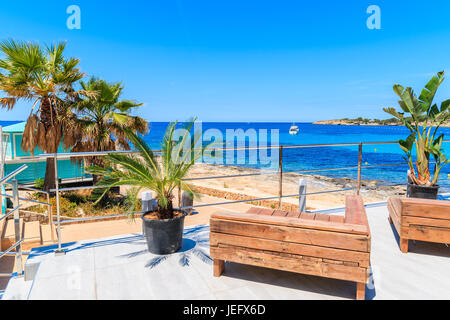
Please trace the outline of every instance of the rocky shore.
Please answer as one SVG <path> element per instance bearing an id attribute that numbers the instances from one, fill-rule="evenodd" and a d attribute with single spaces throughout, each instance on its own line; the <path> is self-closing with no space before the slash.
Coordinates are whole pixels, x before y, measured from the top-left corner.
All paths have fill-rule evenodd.
<path id="1" fill-rule="evenodd" d="M 207 180 L 194 180 L 190 182 L 198 193 L 231 200 L 246 200 L 270 197 L 277 197 L 279 193 L 279 175 L 276 171 L 269 172 L 262 170 L 242 167 L 204 164 L 196 164 L 191 172 L 190 177 L 194 178 L 213 176 L 238 176 L 240 177 L 205 179 Z M 345 205 L 345 195 L 352 194 L 356 191 L 356 181 L 348 178 L 336 178 L 318 175 L 310 175 L 288 172 L 283 174 L 282 190 L 284 195 L 298 195 L 299 179 L 305 179 L 307 183 L 307 210 L 318 210 Z M 361 180 L 361 195 L 366 203 L 385 201 L 391 196 L 405 195 L 405 186 L 386 186 L 381 181 Z M 282 205 L 294 208 L 298 203 L 298 197 L 285 197 Z M 276 208 L 278 204 L 278 199 L 266 201 L 258 205 Z M 350 188 L 350 190 L 328 193 L 320 193 L 326 191 L 331 191 Z"/>

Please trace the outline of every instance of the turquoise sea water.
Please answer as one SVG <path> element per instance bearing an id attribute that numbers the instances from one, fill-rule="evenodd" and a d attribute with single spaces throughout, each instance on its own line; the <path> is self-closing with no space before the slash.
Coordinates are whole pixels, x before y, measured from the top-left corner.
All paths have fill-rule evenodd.
<path id="1" fill-rule="evenodd" d="M 297 123 L 299 130 L 299 134 L 294 136 L 289 134 L 289 129 L 293 123 L 210 123 L 202 123 L 203 131 L 210 129 L 218 129 L 225 137 L 227 129 L 254 129 L 258 132 L 262 129 L 267 129 L 270 137 L 270 130 L 279 130 L 279 144 L 284 146 L 321 144 L 396 141 L 406 138 L 409 134 L 409 130 L 400 126 L 354 126 L 314 125 L 310 123 Z M 283 149 L 283 171 L 309 170 L 358 166 L 358 146 L 340 146 L 338 147 L 288 148 Z M 403 153 L 396 142 L 395 144 L 370 145 L 363 145 L 363 165 L 374 165 L 400 163 L 405 162 Z M 382 181 L 388 184 L 405 183 L 407 165 L 377 168 L 362 168 L 362 178 L 366 179 Z M 157 150 L 167 124 L 168 123 L 152 123 L 150 132 L 144 139 Z M 319 174 L 334 177 L 347 177 L 355 179 L 357 174 L 357 169 L 333 171 L 324 171 Z M 450 171 L 450 165 L 442 171 L 441 177 L 445 179 Z M 259 164 L 248 164 L 248 152 L 246 156 L 247 164 L 240 164 L 251 167 L 265 167 Z M 445 133 L 450 141 L 450 128 L 443 128 L 439 131 Z M 226 164 L 237 165 L 237 154 L 233 163 Z M 450 149 L 450 143 L 445 143 L 444 148 Z M 244 142 L 249 146 L 249 138 Z"/>
<path id="2" fill-rule="evenodd" d="M 278 130 L 279 136 L 279 144 L 283 146 L 339 143 L 348 143 L 394 141 L 406 138 L 410 132 L 405 128 L 400 126 L 352 126 L 314 125 L 310 123 L 297 123 L 300 131 L 296 136 L 289 135 L 289 129 L 292 123 L 238 123 L 210 122 L 201 124 L 203 132 L 214 129 L 225 137 L 227 136 L 227 130 L 241 129 L 245 131 L 253 128 L 256 132 L 257 144 L 261 143 L 261 130 L 267 130 L 269 138 L 268 144 L 270 145 L 270 130 Z M 341 146 L 339 147 L 287 148 L 283 149 L 283 171 L 309 170 L 357 166 L 358 160 L 358 146 Z M 370 165 L 390 164 L 404 162 L 403 154 L 397 144 L 385 144 L 383 145 L 364 145 L 363 150 L 363 164 Z M 363 168 L 362 179 L 379 180 L 390 184 L 405 183 L 407 165 L 377 168 Z M 161 140 L 168 124 L 167 122 L 152 122 L 150 126 L 150 132 L 144 139 L 155 149 L 159 149 Z M 255 163 L 249 163 L 250 154 L 246 151 L 244 158 L 236 153 L 231 161 L 224 162 L 228 165 L 238 165 L 259 168 L 270 169 L 267 164 Z M 356 178 L 357 170 L 352 169 L 333 171 L 324 171 L 319 174 L 328 176 Z M 450 165 L 443 169 L 441 185 L 445 185 L 445 180 L 450 172 Z M 443 128 L 439 130 L 450 138 L 450 128 Z M 254 139 L 245 138 L 245 145 L 254 144 Z M 450 143 L 444 143 L 444 149 L 450 149 Z M 279 163 L 275 163 L 271 169 L 275 169 Z M 0 121 L 0 125 L 9 125 L 4 122 Z M 238 139 L 234 139 L 236 144 Z M 278 149 L 273 151 L 278 153 Z"/>

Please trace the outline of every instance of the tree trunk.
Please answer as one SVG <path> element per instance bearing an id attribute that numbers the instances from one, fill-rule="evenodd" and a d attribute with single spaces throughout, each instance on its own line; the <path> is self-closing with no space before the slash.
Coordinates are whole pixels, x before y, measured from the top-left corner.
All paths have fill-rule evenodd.
<path id="1" fill-rule="evenodd" d="M 62 124 L 57 119 L 56 107 L 52 105 L 51 98 L 47 97 L 41 100 L 40 109 L 40 123 L 42 123 L 44 130 L 44 134 L 37 133 L 39 139 L 37 144 L 40 149 L 47 153 L 56 153 L 62 138 Z M 46 169 L 44 181 L 44 190 L 48 191 L 55 188 L 55 165 L 54 158 L 47 158 Z"/>
<path id="2" fill-rule="evenodd" d="M 104 168 L 104 160 L 99 157 L 92 157 L 90 163 L 91 161 L 91 165 L 98 166 Z M 93 178 L 93 184 L 95 185 L 100 181 L 101 177 L 101 176 L 93 174 L 92 176 Z M 91 151 L 102 151 L 98 146 L 97 149 Z"/>
<path id="3" fill-rule="evenodd" d="M 50 192 L 50 189 L 55 189 L 56 185 L 55 184 L 55 169 L 54 158 L 47 158 L 46 165 L 46 167 L 43 190 Z"/>
<path id="4" fill-rule="evenodd" d="M 101 178 L 101 176 L 93 174 L 92 176 L 93 180 L 93 185 L 97 185 L 98 181 L 99 182 Z"/>
<path id="5" fill-rule="evenodd" d="M 157 216 L 158 214 L 159 219 L 173 219 L 174 217 L 173 205 L 172 200 L 169 200 L 168 203 L 167 208 L 164 208 L 158 205 Z"/>

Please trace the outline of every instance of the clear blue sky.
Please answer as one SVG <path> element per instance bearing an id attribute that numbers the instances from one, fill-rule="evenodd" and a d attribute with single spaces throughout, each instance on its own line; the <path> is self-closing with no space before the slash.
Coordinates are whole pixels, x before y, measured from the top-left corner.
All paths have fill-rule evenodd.
<path id="1" fill-rule="evenodd" d="M 449 72 L 449 78 L 442 86 L 438 99 L 450 98 L 450 0 L 421 1 L 411 0 L 282 1 L 224 0 L 76 1 L 3 1 L 0 7 L 0 39 L 12 38 L 47 43 L 58 40 L 68 40 L 67 54 L 81 58 L 82 71 L 112 81 L 124 81 L 125 96 L 145 103 L 138 114 L 152 121 L 181 120 L 193 115 L 204 121 L 310 121 L 322 119 L 363 116 L 387 118 L 381 110 L 382 106 L 395 106 L 397 99 L 391 88 L 395 82 L 421 89 L 431 74 L 444 69 Z M 81 7 L 81 30 L 69 30 L 66 26 L 66 9 L 71 3 Z M 381 30 L 369 30 L 366 26 L 367 6 L 375 4 L 381 7 Z M 27 117 L 31 105 L 24 103 L 11 112 L 1 112 L 1 120 L 21 120 Z"/>

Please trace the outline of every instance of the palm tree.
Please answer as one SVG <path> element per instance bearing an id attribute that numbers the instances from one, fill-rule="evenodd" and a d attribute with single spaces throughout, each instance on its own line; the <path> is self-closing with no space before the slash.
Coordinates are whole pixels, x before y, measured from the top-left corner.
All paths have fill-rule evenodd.
<path id="1" fill-rule="evenodd" d="M 71 119 L 72 136 L 75 142 L 72 148 L 72 152 L 100 151 L 130 150 L 126 137 L 125 129 L 144 134 L 148 132 L 148 124 L 143 118 L 136 116 L 130 114 L 133 109 L 142 105 L 130 100 L 119 100 L 124 87 L 119 83 L 107 83 L 106 81 L 93 77 L 87 82 L 80 82 L 82 88 L 84 92 L 97 92 L 96 96 L 89 95 L 81 99 L 75 106 L 74 111 L 76 116 Z M 102 166 L 103 160 L 98 157 L 89 157 L 85 159 L 87 165 L 95 165 Z M 94 175 L 94 183 L 98 181 L 98 176 Z"/>
<path id="2" fill-rule="evenodd" d="M 176 127 L 177 123 L 171 123 L 167 128 L 165 135 L 161 144 L 161 156 L 159 160 L 141 137 L 127 129 L 127 137 L 139 153 L 126 155 L 120 154 L 111 154 L 106 157 L 106 165 L 104 168 L 97 166 L 93 167 L 89 172 L 99 175 L 103 179 L 98 183 L 107 187 L 102 196 L 106 194 L 110 188 L 117 186 L 125 185 L 134 186 L 134 191 L 129 193 L 129 197 L 132 197 L 129 202 L 133 204 L 137 204 L 137 195 L 143 189 L 147 189 L 155 191 L 158 204 L 156 214 L 159 219 L 172 219 L 174 216 L 173 201 L 174 197 L 174 191 L 177 187 L 195 194 L 188 184 L 183 180 L 195 162 L 203 153 L 209 145 L 197 147 L 200 136 L 191 137 L 190 132 L 194 121 L 190 121 L 184 128 L 184 134 L 176 141 L 174 141 Z"/>
<path id="3" fill-rule="evenodd" d="M 8 40 L 0 43 L 0 50 L 4 56 L 0 61 L 0 88 L 7 96 L 0 98 L 0 106 L 9 110 L 13 109 L 19 100 L 32 101 L 33 105 L 24 130 L 21 147 L 25 152 L 29 152 L 33 155 L 36 147 L 47 153 L 56 153 L 62 139 L 67 150 L 71 145 L 71 136 L 64 134 L 67 128 L 67 119 L 72 116 L 69 110 L 81 92 L 74 90 L 74 84 L 85 76 L 78 67 L 79 59 L 73 58 L 64 58 L 63 54 L 66 44 L 60 43 L 42 48 L 37 43 Z M 44 184 L 44 189 L 48 190 L 54 188 L 54 159 L 47 159 L 47 163 Z M 85 96 L 93 93 L 84 92 Z"/>

